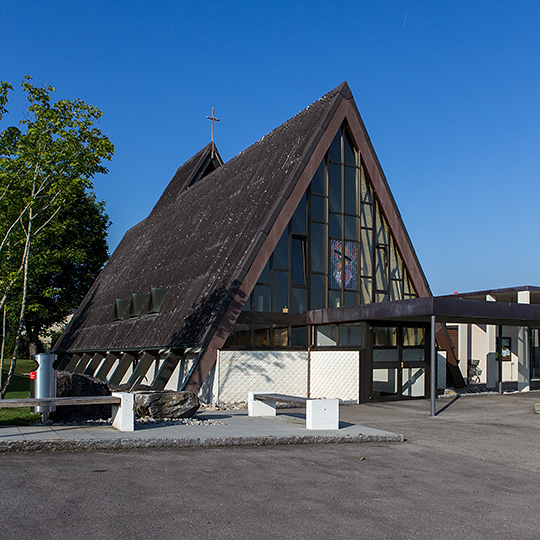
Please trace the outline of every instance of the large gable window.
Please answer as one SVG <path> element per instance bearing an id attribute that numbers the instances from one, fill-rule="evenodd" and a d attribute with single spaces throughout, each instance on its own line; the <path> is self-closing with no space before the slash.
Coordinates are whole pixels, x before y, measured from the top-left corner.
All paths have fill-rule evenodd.
<path id="1" fill-rule="evenodd" d="M 412 298 L 416 295 L 398 248 L 359 153 L 345 123 L 338 131 L 269 260 L 244 308 L 244 312 L 267 313 L 269 321 L 276 314 L 269 325 L 260 324 L 260 314 L 251 326 L 251 346 L 272 347 L 306 345 L 306 331 L 304 326 L 284 325 L 284 315 L 294 316 L 312 310 Z M 241 346 L 233 335 L 227 344 Z M 247 339 L 243 326 L 238 332 L 243 332 L 240 341 Z M 250 317 L 243 313 L 242 324 Z"/>

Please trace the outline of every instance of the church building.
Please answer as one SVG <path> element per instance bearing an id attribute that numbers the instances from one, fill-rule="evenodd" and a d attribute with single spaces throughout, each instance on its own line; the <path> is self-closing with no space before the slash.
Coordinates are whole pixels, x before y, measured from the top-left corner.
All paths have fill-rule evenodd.
<path id="1" fill-rule="evenodd" d="M 148 217 L 128 231 L 88 293 L 55 348 L 63 368 L 99 377 L 113 384 L 142 382 L 158 389 L 192 390 L 208 402 L 246 402 L 248 390 L 277 392 L 358 402 L 430 396 L 436 368 L 439 382 L 461 388 L 465 383 L 445 323 L 473 317 L 475 321 L 497 324 L 538 324 L 540 313 L 535 306 L 525 306 L 505 314 L 475 300 L 433 297 L 347 83 L 342 84 L 224 164 L 212 142 L 180 167 Z M 445 359 L 433 362 L 435 340 Z"/>

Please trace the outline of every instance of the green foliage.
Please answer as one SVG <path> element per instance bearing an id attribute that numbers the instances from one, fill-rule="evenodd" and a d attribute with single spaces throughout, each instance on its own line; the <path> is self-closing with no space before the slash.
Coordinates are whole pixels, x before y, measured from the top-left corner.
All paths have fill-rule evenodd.
<path id="1" fill-rule="evenodd" d="M 8 327 L 14 337 L 13 359 L 17 357 L 24 329 L 30 342 L 35 342 L 41 330 L 56 322 L 61 322 L 78 304 L 107 258 L 106 236 L 109 222 L 102 202 L 96 200 L 91 179 L 96 175 L 108 172 L 102 161 L 111 160 L 115 147 L 96 126 L 102 114 L 99 109 L 80 100 L 51 102 L 52 86 L 36 87 L 28 75 L 21 85 L 28 102 L 27 113 L 17 126 L 9 126 L 0 133 L 0 309 L 6 304 L 8 308 Z M 8 82 L 0 82 L 0 120 L 7 111 L 8 94 L 12 87 Z"/>
<path id="2" fill-rule="evenodd" d="M 32 360 L 20 359 L 18 363 L 7 392 L 6 398 L 27 398 L 30 394 L 30 385 L 29 372 L 35 369 L 35 364 Z M 30 407 L 22 407 L 20 408 L 12 408 L 0 409 L 0 425 L 27 425 L 40 421 L 40 413 L 32 413 Z M 8 372 L 5 371 L 2 378 L 4 379 Z"/>

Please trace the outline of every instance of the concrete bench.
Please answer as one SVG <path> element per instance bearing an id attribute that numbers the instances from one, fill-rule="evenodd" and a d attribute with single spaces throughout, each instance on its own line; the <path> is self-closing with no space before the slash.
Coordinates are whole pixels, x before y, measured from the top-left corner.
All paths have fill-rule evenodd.
<path id="1" fill-rule="evenodd" d="M 339 430 L 339 399 L 314 399 L 271 392 L 248 392 L 248 416 L 275 416 L 277 403 L 286 403 L 306 408 L 306 428 L 314 430 Z"/>
<path id="2" fill-rule="evenodd" d="M 44 406 L 65 406 L 88 405 L 97 405 L 110 404 L 112 407 L 112 426 L 121 431 L 134 431 L 134 395 L 126 392 L 114 392 L 109 396 L 81 396 L 38 398 L 26 398 L 8 399 L 0 400 L 0 408 L 33 407 Z"/>

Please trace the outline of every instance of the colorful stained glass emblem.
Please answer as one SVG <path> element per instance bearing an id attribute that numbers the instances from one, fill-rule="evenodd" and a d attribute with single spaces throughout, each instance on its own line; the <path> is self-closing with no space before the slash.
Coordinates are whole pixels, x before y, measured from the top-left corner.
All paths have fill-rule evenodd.
<path id="1" fill-rule="evenodd" d="M 358 249 L 356 242 L 343 242 L 339 240 L 330 240 L 330 288 L 341 288 L 343 283 L 345 289 L 350 289 L 355 290 L 357 283 L 357 271 Z"/>

